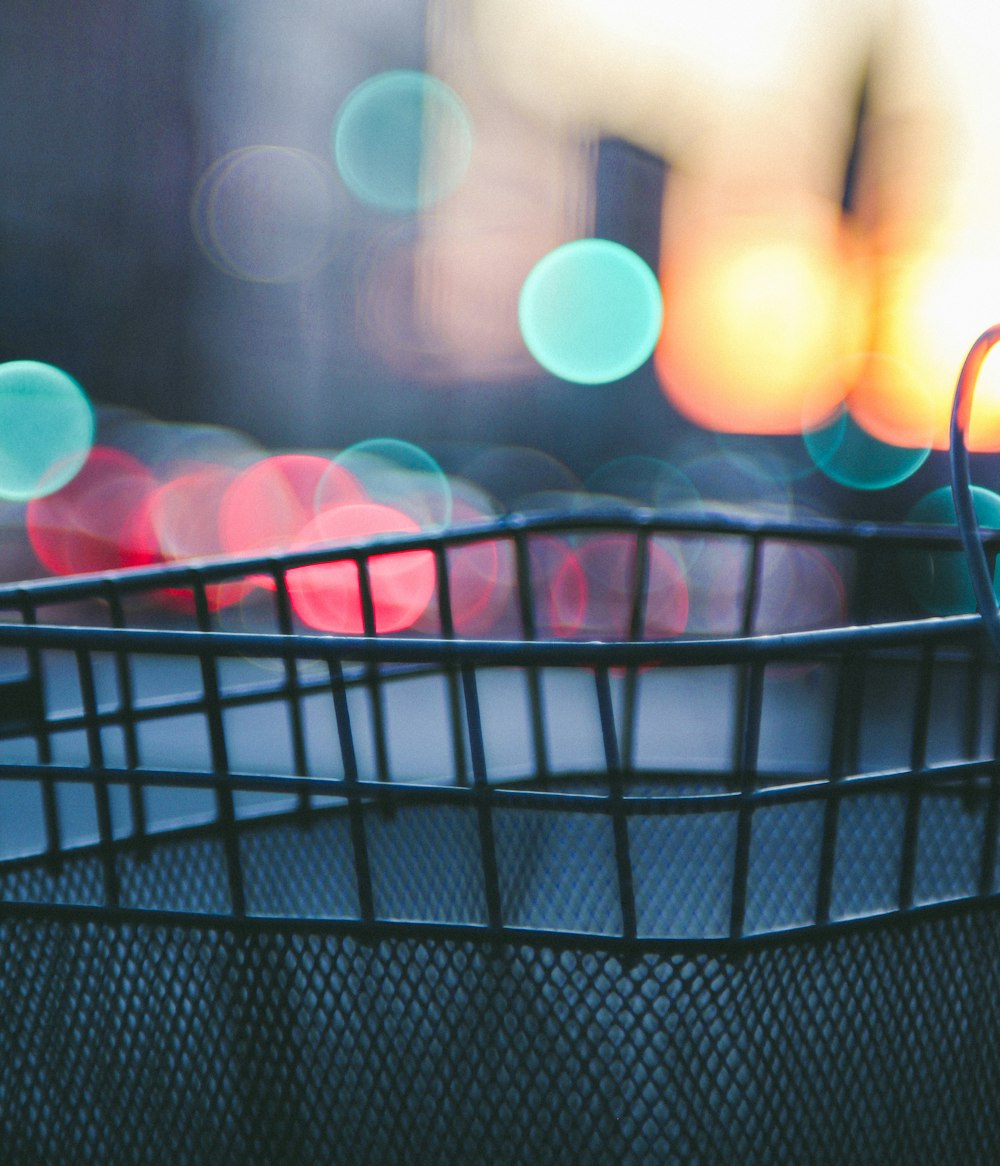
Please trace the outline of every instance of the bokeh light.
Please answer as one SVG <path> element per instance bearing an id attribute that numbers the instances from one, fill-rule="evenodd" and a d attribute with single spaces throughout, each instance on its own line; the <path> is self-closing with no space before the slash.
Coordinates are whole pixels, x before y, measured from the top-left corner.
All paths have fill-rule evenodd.
<path id="1" fill-rule="evenodd" d="M 743 618 L 745 595 L 745 584 L 749 562 L 749 547 L 729 538 L 707 536 L 699 542 L 699 554 L 686 560 L 686 573 L 690 607 L 687 628 L 689 632 L 700 635 L 738 635 L 744 631 Z"/>
<path id="2" fill-rule="evenodd" d="M 287 575 L 289 595 L 295 613 L 310 628 L 328 633 L 356 635 L 365 632 L 357 564 L 349 560 L 293 568 Z M 389 634 L 410 628 L 421 617 L 435 592 L 436 574 L 433 555 L 428 549 L 370 556 L 368 566 L 376 634 Z M 320 513 L 304 528 L 292 549 L 297 551 L 321 547 L 354 546 L 381 535 L 417 533 L 420 527 L 404 512 L 374 502 L 338 506 Z"/>
<path id="3" fill-rule="evenodd" d="M 94 439 L 94 416 L 92 407 L 82 387 L 68 374 L 50 365 L 29 360 L 0 363 L 0 497 L 12 501 L 25 501 L 52 493 L 70 481 L 85 463 Z"/>
<path id="4" fill-rule="evenodd" d="M 759 566 L 759 582 L 753 597 L 747 591 L 750 556 L 750 545 L 725 538 L 705 537 L 699 558 L 688 569 L 688 589 L 691 605 L 688 631 L 704 635 L 774 634 L 843 625 L 847 611 L 845 567 L 834 553 L 797 542 L 766 542 Z M 747 603 L 753 598 L 752 610 L 747 611 Z"/>
<path id="5" fill-rule="evenodd" d="M 516 569 L 513 545 L 507 540 L 486 539 L 460 544 L 448 552 L 452 620 L 455 634 L 468 637 L 486 637 L 492 632 L 513 593 Z"/>
<path id="6" fill-rule="evenodd" d="M 775 634 L 843 625 L 847 611 L 846 590 L 843 575 L 831 554 L 814 546 L 791 542 L 785 543 L 774 542 L 766 545 L 761 568 L 761 578 L 752 630 L 757 634 Z"/>
<path id="7" fill-rule="evenodd" d="M 245 433 L 227 426 L 208 424 L 171 423 L 151 418 L 143 414 L 134 415 L 127 413 L 105 424 L 102 418 L 102 433 L 107 433 L 105 443 L 131 454 L 151 469 L 162 483 L 190 469 L 197 469 L 209 465 L 227 466 L 236 472 L 265 457 L 265 450 L 258 442 Z"/>
<path id="8" fill-rule="evenodd" d="M 447 0 L 444 20 L 432 15 L 437 30 L 427 52 L 435 73 L 460 93 L 476 132 L 468 172 L 447 199 L 415 216 L 372 219 L 371 228 L 392 226 L 398 230 L 377 240 L 366 256 L 361 323 L 366 348 L 390 365 L 424 381 L 475 390 L 489 381 L 507 388 L 522 377 L 535 377 L 539 368 L 524 345 L 517 322 L 517 302 L 525 279 L 538 259 L 565 242 L 594 235 L 593 153 L 589 136 L 569 136 L 533 111 L 519 110 L 485 81 L 484 60 L 468 48 L 466 15 L 456 21 L 460 9 Z M 433 0 L 429 12 L 442 7 Z"/>
<path id="9" fill-rule="evenodd" d="M 231 152 L 216 161 L 200 178 L 192 198 L 191 219 L 196 238 L 207 257 L 224 272 L 239 279 L 265 283 L 294 283 L 316 273 L 331 257 L 341 230 L 344 197 L 339 191 L 335 173 L 326 161 L 305 151 L 281 146 L 255 145 Z"/>
<path id="10" fill-rule="evenodd" d="M 573 550 L 585 581 L 585 607 L 575 630 L 578 636 L 607 640 L 629 639 L 633 633 L 631 622 L 636 596 L 636 540 L 632 535 L 610 533 L 584 537 Z M 680 634 L 687 625 L 689 602 L 684 571 L 662 540 L 652 539 L 648 544 L 642 608 L 643 626 L 636 629 L 637 634 L 649 639 L 669 638 Z"/>
<path id="11" fill-rule="evenodd" d="M 235 471 L 226 466 L 205 464 L 191 468 L 160 485 L 148 501 L 148 512 L 162 552 L 166 558 L 176 560 L 224 554 L 219 528 L 219 512 L 222 499 L 236 476 Z"/>
<path id="12" fill-rule="evenodd" d="M 793 482 L 784 472 L 785 463 L 765 456 L 736 453 L 714 443 L 696 442 L 677 448 L 677 465 L 699 493 L 705 510 L 724 513 L 768 515 L 775 518 L 789 518 L 794 511 Z"/>
<path id="13" fill-rule="evenodd" d="M 852 395 L 852 408 L 861 424 L 882 439 L 915 446 L 923 441 L 937 449 L 948 449 L 950 409 L 956 379 L 972 340 L 996 320 L 1000 298 L 1000 242 L 986 231 L 970 241 L 954 238 L 888 256 L 879 267 L 880 291 L 879 309 L 874 320 L 876 344 L 886 358 L 872 376 L 864 377 Z M 968 438 L 969 448 L 974 451 L 1000 450 L 1000 360 L 988 357 L 980 374 Z"/>
<path id="14" fill-rule="evenodd" d="M 866 432 L 878 441 L 914 450 L 932 448 L 938 440 L 942 408 L 942 390 L 934 391 L 926 378 L 922 377 L 912 361 L 889 356 L 882 352 L 867 351 L 851 355 L 842 366 L 842 377 L 849 390 L 844 402 L 853 420 Z M 952 374 L 952 381 L 957 376 L 958 364 Z"/>
<path id="15" fill-rule="evenodd" d="M 416 522 L 420 529 L 432 530 L 446 527 L 451 522 L 452 496 L 449 481 L 437 461 L 418 445 L 400 439 L 381 437 L 358 442 L 337 454 L 317 485 L 315 497 L 316 512 L 322 511 L 349 500 L 346 493 L 359 490 L 368 500 L 402 511 Z"/>
<path id="16" fill-rule="evenodd" d="M 579 477 L 562 462 L 551 454 L 526 446 L 499 445 L 479 450 L 462 462 L 461 474 L 487 492 L 501 511 L 529 511 L 536 508 L 535 501 L 548 499 L 556 495 L 577 495 L 582 489 Z"/>
<path id="17" fill-rule="evenodd" d="M 859 347 L 862 333 L 862 302 L 855 269 L 850 265 L 826 216 L 802 213 L 803 222 L 758 216 L 692 223 L 688 235 L 673 240 L 664 253 L 664 327 L 654 360 L 663 391 L 682 414 L 704 428 L 731 433 L 787 435 L 824 421 L 847 391 L 840 372 L 844 359 Z"/>
<path id="18" fill-rule="evenodd" d="M 67 575 L 145 565 L 159 559 L 158 547 L 139 517 L 144 503 L 157 487 L 156 478 L 150 470 L 130 454 L 111 447 L 95 445 L 81 470 L 57 492 L 29 501 L 26 512 L 27 532 L 33 548 L 41 563 L 54 574 Z"/>
<path id="19" fill-rule="evenodd" d="M 228 465 L 202 464 L 192 466 L 160 485 L 144 502 L 142 523 L 153 531 L 162 558 L 167 562 L 218 556 L 224 552 L 219 527 L 219 512 L 222 499 L 238 472 Z M 210 609 L 217 610 L 238 602 L 255 586 L 255 580 L 247 578 L 210 585 L 205 589 Z M 174 606 L 188 610 L 192 601 L 190 594 L 182 589 L 167 589 L 163 597 Z"/>
<path id="20" fill-rule="evenodd" d="M 823 628 L 844 626 L 847 618 L 847 591 L 838 553 L 802 543 L 767 543 L 761 565 L 761 581 L 752 623 L 753 634 L 777 634 Z M 771 676 L 789 681 L 796 681 L 816 670 L 817 664 L 785 662 L 771 667 Z"/>
<path id="21" fill-rule="evenodd" d="M 394 70 L 369 78 L 348 95 L 337 114 L 333 131 L 333 151 L 335 162 L 346 187 L 361 201 L 385 212 L 409 213 L 445 198 L 462 182 L 471 158 L 473 138 L 471 123 L 461 99 L 448 85 L 432 75 L 413 70 Z"/>
<path id="22" fill-rule="evenodd" d="M 517 304 L 522 284 L 545 246 L 558 242 L 521 203 L 518 188 L 504 194 L 513 207 L 500 199 L 495 221 L 464 225 L 463 218 L 472 213 L 452 204 L 475 201 L 466 187 L 449 201 L 449 213 L 425 213 L 418 219 L 393 220 L 377 232 L 358 264 L 356 328 L 359 343 L 381 364 L 424 383 L 453 387 L 456 381 L 503 381 L 536 373 L 537 366 L 525 348 L 517 322 Z"/>
<path id="23" fill-rule="evenodd" d="M 487 536 L 481 539 L 453 543 L 446 552 L 452 624 L 456 635 L 466 637 L 483 637 L 506 633 L 510 628 L 516 576 L 516 558 L 512 539 Z M 451 529 L 455 530 L 493 520 L 496 516 L 491 499 L 471 483 L 454 477 L 451 481 L 453 500 Z M 437 635 L 443 632 L 443 622 L 440 611 L 428 609 L 415 626 L 418 630 Z"/>
<path id="24" fill-rule="evenodd" d="M 963 551 L 916 549 L 900 554 L 900 565 L 906 585 L 923 609 L 934 615 L 948 615 L 973 612 L 977 608 L 970 574 Z M 951 488 L 946 486 L 932 491 L 917 502 L 908 515 L 908 521 L 918 523 L 958 525 Z M 979 525 L 985 529 L 1000 529 L 1000 495 L 982 487 L 972 486 L 973 505 Z"/>
<path id="25" fill-rule="evenodd" d="M 762 480 L 775 483 L 785 483 L 792 489 L 795 483 L 817 474 L 817 466 L 797 435 L 770 435 L 736 434 L 716 431 L 711 434 L 711 447 L 729 460 L 752 468 L 755 476 Z"/>
<path id="26" fill-rule="evenodd" d="M 278 552 L 290 548 L 303 530 L 315 518 L 317 491 L 323 481 L 329 504 L 367 502 L 368 496 L 346 469 L 335 466 L 330 458 L 314 454 L 288 453 L 263 458 L 239 473 L 226 488 L 219 505 L 219 530 L 222 549 L 228 553 L 256 554 Z"/>
<path id="27" fill-rule="evenodd" d="M 528 558 L 531 577 L 535 634 L 542 638 L 568 638 L 578 635 L 583 624 L 587 606 L 587 583 L 585 574 L 578 558 L 569 542 L 558 535 L 533 535 L 530 541 Z"/>
<path id="28" fill-rule="evenodd" d="M 803 431 L 803 441 L 816 466 L 827 476 L 838 483 L 858 490 L 879 490 L 900 484 L 915 473 L 926 461 L 930 453 L 930 446 L 914 449 L 881 441 L 870 434 L 855 421 L 847 406 L 842 406 L 824 426 Z"/>
<path id="29" fill-rule="evenodd" d="M 589 495 L 588 504 L 599 505 L 603 502 L 647 506 L 651 508 L 691 513 L 702 509 L 700 494 L 686 474 L 665 460 L 645 455 L 626 455 L 602 464 L 584 479 L 583 488 Z"/>
<path id="30" fill-rule="evenodd" d="M 541 366 L 554 375 L 573 383 L 591 385 L 614 382 L 638 369 L 651 356 L 661 329 L 663 308 L 659 286 L 652 270 L 635 252 L 609 239 L 588 239 L 569 242 L 551 252 L 536 264 L 523 284 L 518 307 L 519 322 L 525 345 Z"/>

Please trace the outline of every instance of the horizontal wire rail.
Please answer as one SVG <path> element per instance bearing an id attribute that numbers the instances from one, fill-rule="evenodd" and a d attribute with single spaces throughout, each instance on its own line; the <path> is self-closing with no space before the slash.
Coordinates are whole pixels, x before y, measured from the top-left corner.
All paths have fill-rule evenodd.
<path id="1" fill-rule="evenodd" d="M 0 650 L 25 653 L 25 673 L 0 684 L 0 739 L 30 738 L 38 761 L 0 763 L 0 783 L 37 783 L 43 808 L 45 851 L 0 861 L 0 900 L 58 904 L 58 884 L 72 864 L 93 855 L 101 871 L 94 912 L 129 909 L 122 869 L 190 836 L 219 851 L 226 904 L 220 918 L 269 917 L 274 913 L 254 906 L 246 839 L 290 822 L 303 844 L 323 821 L 346 821 L 354 909 L 341 919 L 369 926 L 435 922 L 397 919 L 379 905 L 379 860 L 372 850 L 374 836 L 416 813 L 458 812 L 474 824 L 470 835 L 444 841 L 475 855 L 475 922 L 452 920 L 494 937 L 530 930 L 531 906 L 515 907 L 517 821 L 550 823 L 582 879 L 601 883 L 605 917 L 591 925 L 577 906 L 553 929 L 562 934 L 593 934 L 624 944 L 684 938 L 676 919 L 657 919 L 645 863 L 660 861 L 648 847 L 685 845 L 673 837 L 656 840 L 654 822 L 718 818 L 733 835 L 705 867 L 725 868 L 714 890 L 721 913 L 704 937 L 740 941 L 763 932 L 815 928 L 926 909 L 920 890 L 930 832 L 927 807 L 939 796 L 962 805 L 971 837 L 961 840 L 971 875 L 943 895 L 955 901 L 992 900 L 996 893 L 1000 797 L 997 743 L 980 744 L 1000 718 L 979 615 L 943 616 L 764 634 L 753 630 L 762 550 L 769 539 L 838 544 L 860 550 L 856 584 L 864 592 L 867 550 L 918 546 L 956 549 L 958 533 L 947 528 L 744 521 L 732 518 L 605 512 L 516 517 L 456 531 L 274 557 L 175 565 L 0 588 L 0 607 L 19 618 L 0 625 Z M 628 639 L 611 642 L 538 637 L 526 539 L 552 533 L 575 535 L 604 529 L 636 536 Z M 648 539 L 683 532 L 738 537 L 747 546 L 739 633 L 643 640 Z M 657 675 L 726 673 L 730 741 L 723 761 L 698 769 L 635 755 L 639 701 Z M 516 555 L 521 639 L 474 639 L 454 635 L 446 549 L 490 539 L 511 539 Z M 830 747 L 819 772 L 774 772 L 761 759 L 761 733 L 771 676 L 784 668 L 826 669 L 833 681 L 825 716 Z M 441 635 L 377 635 L 367 566 L 371 557 L 418 549 L 435 552 Z M 386 704 L 389 691 L 435 676 L 447 685 L 442 716 L 450 746 L 437 780 L 401 779 L 393 771 Z M 295 567 L 347 559 L 357 563 L 365 635 L 295 633 L 288 605 L 287 573 Z M 890 826 L 899 837 L 892 891 L 852 913 L 837 904 L 844 852 L 858 846 L 845 826 L 845 806 L 894 798 Z M 797 895 L 807 881 L 809 906 L 762 916 L 754 897 L 761 875 L 759 845 L 776 813 L 819 815 Z M 546 679 L 558 670 L 586 679 L 591 691 L 582 714 L 597 733 L 603 758 L 589 770 L 555 766 Z M 527 703 L 527 766 L 515 775 L 494 771 L 482 704 L 486 676 L 507 671 L 523 678 Z M 877 668 L 906 677 L 904 760 L 873 770 L 858 755 L 859 728 Z M 235 761 L 227 713 L 273 705 L 287 718 L 292 760 L 288 773 L 248 774 Z M 274 580 L 278 633 L 215 630 L 207 592 L 213 582 L 260 573 Z M 139 732 L 146 723 L 180 715 L 196 717 L 207 738 L 205 771 L 146 764 Z M 190 588 L 196 628 L 126 627 L 122 599 L 169 586 Z M 929 755 L 938 672 L 947 666 L 946 686 L 965 685 L 959 756 L 944 763 Z M 210 820 L 169 830 L 149 828 L 148 794 L 183 787 L 212 795 Z M 142 658 L 183 660 L 194 668 L 195 688 L 152 696 L 136 692 L 135 667 Z M 325 701 L 341 775 L 316 774 L 311 765 L 302 708 Z M 57 789 L 76 785 L 93 788 L 97 842 L 69 844 Z M 38 621 L 44 606 L 88 598 L 107 602 L 113 626 L 78 626 Z M 79 708 L 51 708 L 42 659 L 64 653 L 63 669 L 75 674 Z M 605 850 L 597 869 L 583 842 L 575 852 L 560 832 L 563 815 L 592 827 Z M 236 685 L 222 672 L 225 660 L 277 662 L 277 675 Z M 239 816 L 238 796 L 294 794 L 294 809 L 275 808 L 259 818 Z M 79 764 L 62 764 L 56 744 L 74 732 L 85 740 Z M 543 871 L 535 890 L 572 899 L 576 891 Z M 129 829 L 114 825 L 114 790 L 129 795 Z M 107 702 L 97 669 L 114 664 L 115 700 Z M 34 891 L 16 891 L 18 878 L 37 869 L 44 873 Z M 109 759 L 106 731 L 122 732 L 122 756 Z M 183 910 L 152 897 L 144 910 Z M 287 874 L 275 856 L 271 880 Z M 532 860 L 544 867 L 544 845 Z"/>
<path id="2" fill-rule="evenodd" d="M 865 550 L 912 547 L 931 550 L 963 550 L 958 528 L 940 524 L 845 522 L 815 518 L 793 521 L 714 514 L 692 514 L 628 508 L 509 515 L 439 531 L 381 537 L 362 544 L 321 546 L 276 554 L 219 556 L 200 560 L 185 560 L 78 576 L 48 578 L 0 586 L 0 607 L 16 607 L 27 600 L 40 605 L 101 597 L 109 588 L 128 595 L 170 586 L 187 587 L 230 580 L 252 574 L 279 578 L 294 568 L 347 561 L 361 564 L 374 557 L 418 550 L 456 548 L 485 541 L 503 541 L 548 534 L 580 535 L 603 532 L 656 536 L 684 535 L 799 542 Z M 995 552 L 1000 548 L 1000 531 L 982 530 L 984 549 Z"/>

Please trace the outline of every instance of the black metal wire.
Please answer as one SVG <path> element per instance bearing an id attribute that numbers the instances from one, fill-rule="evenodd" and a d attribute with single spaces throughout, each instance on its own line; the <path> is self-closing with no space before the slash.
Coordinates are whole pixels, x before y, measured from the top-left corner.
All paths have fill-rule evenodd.
<path id="1" fill-rule="evenodd" d="M 971 349 L 963 365 L 955 391 L 950 424 L 950 462 L 954 505 L 978 609 L 984 621 L 985 630 L 996 653 L 1000 653 L 1000 614 L 983 544 L 983 540 L 974 504 L 967 438 L 970 426 L 976 382 L 983 363 L 989 352 L 1000 339 L 1000 325 L 995 325 L 981 335 Z"/>
<path id="2" fill-rule="evenodd" d="M 967 1163 L 995 1160 L 999 1138 L 986 1115 L 1000 1081 L 997 858 L 1000 827 L 1000 739 L 981 743 L 981 722 L 1000 725 L 997 664 L 983 653 L 981 617 L 905 618 L 767 636 L 754 627 L 767 547 L 784 538 L 854 548 L 857 580 L 870 582 L 901 547 L 956 546 L 956 533 L 714 520 L 678 523 L 647 511 L 539 517 L 377 545 L 379 555 L 429 547 L 436 559 L 439 635 L 379 636 L 366 549 L 335 552 L 358 565 L 364 635 L 326 636 L 296 631 L 286 572 L 322 558 L 283 557 L 30 585 L 0 601 L 18 620 L 0 626 L 0 647 L 26 653 L 0 741 L 36 741 L 38 760 L 0 762 L 0 796 L 16 785 L 41 790 L 46 839 L 39 852 L 0 859 L 0 991 L 17 1005 L 0 1010 L 0 1161 L 27 1162 L 332 1163 L 705 1163 Z M 645 641 L 649 539 L 684 528 L 748 545 L 740 634 Z M 595 529 L 620 531 L 634 541 L 626 642 L 539 639 L 537 536 L 584 537 Z M 466 640 L 455 631 L 448 552 L 468 538 L 512 540 L 521 640 Z M 405 779 L 391 766 L 396 707 L 429 678 L 442 684 L 443 748 L 435 770 Z M 208 587 L 257 572 L 275 581 L 275 634 L 221 632 L 214 627 Z M 767 710 L 781 699 L 814 703 L 824 739 L 813 760 L 782 767 Z M 670 752 L 683 733 L 695 684 L 720 677 L 714 760 L 699 765 Z M 238 709 L 288 738 L 288 772 L 242 773 L 233 724 Z M 124 600 L 169 586 L 192 593 L 194 628 L 126 627 Z M 206 726 L 205 762 L 167 765 L 148 754 L 146 731 L 182 714 Z M 888 762 L 871 760 L 870 703 L 893 682 L 905 739 Z M 162 826 L 149 817 L 148 794 L 187 790 L 215 799 L 211 820 Z M 110 603 L 111 628 L 38 623 L 37 606 L 97 596 Z M 192 663 L 195 690 L 143 696 L 134 677 L 152 658 Z M 92 788 L 97 822 L 93 840 L 70 845 L 56 791 Z M 75 659 L 81 706 L 62 708 L 44 688 L 55 657 Z M 278 661 L 278 673 L 230 682 L 223 660 Z M 238 813 L 239 798 L 288 794 L 292 805 L 254 816 Z M 116 829 L 111 796 L 119 787 L 146 815 Z M 591 763 L 564 764 L 565 738 L 577 736 L 597 749 Z M 317 755 L 313 717 L 322 708 L 334 752 Z M 116 700 L 101 692 L 100 655 L 115 661 Z M 526 735 L 514 766 L 495 762 L 512 732 Z M 109 764 L 106 733 L 124 733 L 123 767 Z M 76 734 L 86 743 L 75 764 L 53 745 Z M 74 1127 L 61 1113 L 89 1114 Z"/>

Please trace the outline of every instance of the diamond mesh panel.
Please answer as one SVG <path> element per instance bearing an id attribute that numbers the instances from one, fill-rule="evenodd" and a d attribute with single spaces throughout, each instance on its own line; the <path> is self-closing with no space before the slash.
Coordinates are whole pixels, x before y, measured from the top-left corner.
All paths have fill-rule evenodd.
<path id="1" fill-rule="evenodd" d="M 978 861 L 982 848 L 985 803 L 964 800 L 957 794 L 925 797 L 921 806 L 921 825 L 917 855 L 915 897 L 918 902 L 934 902 L 975 894 Z"/>
<path id="2" fill-rule="evenodd" d="M 375 808 L 366 815 L 367 842 L 372 866 L 376 916 L 391 919 L 452 921 L 474 923 L 485 923 L 486 913 L 476 816 L 470 809 L 442 806 L 410 806 L 399 812 Z"/>
<path id="3" fill-rule="evenodd" d="M 664 815 L 630 817 L 629 832 L 636 905 L 638 933 L 642 936 L 720 936 L 727 932 L 730 916 L 732 885 L 732 858 L 735 842 L 736 814 L 703 813 L 673 817 Z"/>
<path id="4" fill-rule="evenodd" d="M 753 816 L 746 922 L 747 931 L 764 931 L 811 923 L 814 917 L 824 805 L 817 801 L 767 807 L 758 810 Z"/>
<path id="5" fill-rule="evenodd" d="M 831 913 L 834 919 L 875 913 L 892 908 L 898 900 L 899 875 L 903 845 L 903 825 L 906 803 L 902 794 L 843 797 L 840 803 L 837 852 L 835 861 Z"/>
<path id="6" fill-rule="evenodd" d="M 202 832 L 199 836 L 186 840 L 165 838 L 155 840 L 147 853 L 138 858 L 126 853 L 119 856 L 116 861 L 121 885 L 121 904 L 129 907 L 212 913 L 224 913 L 230 909 L 230 901 L 224 850 L 216 834 Z"/>
<path id="7" fill-rule="evenodd" d="M 523 809 L 505 809 L 494 813 L 497 858 L 505 920 L 512 926 L 559 930 L 593 931 L 602 934 L 621 934 L 622 923 L 616 888 L 614 845 L 611 818 L 549 811 L 541 813 Z"/>
<path id="8" fill-rule="evenodd" d="M 291 927 L 268 930 L 69 920 L 23 911 L 0 922 L 0 1145 L 5 1166 L 91 1164 L 381 1164 L 557 1163 L 572 1166 L 723 1163 L 975 1166 L 998 1160 L 1000 1127 L 992 1118 L 1000 1078 L 1000 916 L 995 908 L 966 909 L 804 941 L 785 940 L 726 953 L 646 954 L 627 966 L 615 954 L 425 938 L 387 938 L 372 944 Z"/>
<path id="9" fill-rule="evenodd" d="M 0 900 L 16 902 L 22 901 L 95 906 L 103 904 L 105 896 L 102 867 L 98 859 L 77 857 L 71 860 L 60 859 L 50 868 L 35 861 L 30 866 L 9 868 L 0 873 Z"/>
<path id="10" fill-rule="evenodd" d="M 268 823 L 259 830 L 245 830 L 240 841 L 248 912 L 254 914 L 309 918 L 356 918 L 359 913 L 358 898 L 348 819 L 344 816 L 314 815 L 300 821 L 282 824 Z M 293 871 L 309 877 L 275 878 L 275 870 Z"/>

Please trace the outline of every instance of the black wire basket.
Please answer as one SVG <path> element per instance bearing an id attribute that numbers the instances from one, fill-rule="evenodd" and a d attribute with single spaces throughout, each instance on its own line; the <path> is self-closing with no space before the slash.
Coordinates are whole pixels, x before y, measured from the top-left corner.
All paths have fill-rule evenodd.
<path id="1" fill-rule="evenodd" d="M 359 545 L 32 582 L 0 591 L 0 1163 L 423 1164 L 985 1164 L 1000 1161 L 1000 849 L 1000 628 L 990 571 L 998 538 L 978 531 L 965 441 L 975 377 L 1000 328 L 978 340 L 960 379 L 951 430 L 956 529 L 608 510 L 524 516 Z M 380 588 L 397 567 L 404 606 L 415 563 L 426 594 L 419 620 L 386 619 Z M 318 634 L 302 621 L 303 588 L 335 615 L 346 634 Z M 983 614 L 940 614 L 943 587 L 950 604 Z"/>
<path id="2" fill-rule="evenodd" d="M 603 511 L 524 517 L 347 548 L 48 580 L 0 590 L 0 1160 L 5 1163 L 297 1164 L 600 1163 L 994 1163 L 1000 1156 L 1000 997 L 998 669 L 978 615 L 928 617 L 906 602 L 906 581 L 965 560 L 955 530 Z M 299 625 L 292 602 L 298 572 L 325 561 L 355 572 L 363 635 L 320 635 Z M 372 567 L 417 552 L 434 566 L 430 616 L 405 634 L 380 634 Z M 599 539 L 625 567 L 595 616 L 578 603 L 571 625 L 559 612 L 552 541 L 577 552 Z M 455 601 L 455 578 L 474 552 L 508 563 L 511 582 L 486 640 L 471 636 Z M 684 630 L 652 639 L 670 620 L 655 568 L 665 555 L 724 583 L 688 589 Z M 832 608 L 768 607 L 775 582 L 815 601 L 803 565 L 839 582 Z M 235 631 L 225 588 L 254 588 L 257 613 Z"/>

